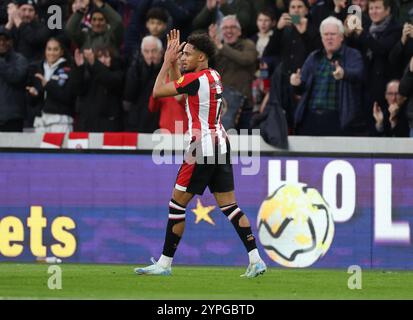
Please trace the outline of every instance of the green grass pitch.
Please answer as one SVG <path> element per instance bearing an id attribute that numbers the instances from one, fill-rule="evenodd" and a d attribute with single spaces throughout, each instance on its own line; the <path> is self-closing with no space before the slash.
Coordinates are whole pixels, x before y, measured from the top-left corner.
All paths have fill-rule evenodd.
<path id="1" fill-rule="evenodd" d="M 49 265 L 39 264 L 0 263 L 0 299 L 162 299 L 194 299 L 199 300 L 220 299 L 413 299 L 413 272 L 401 271 L 386 272 L 378 271 L 362 271 L 362 290 L 350 290 L 347 285 L 350 274 L 345 270 L 288 269 L 270 268 L 265 275 L 252 279 L 239 278 L 239 275 L 244 272 L 244 268 L 219 267 L 175 266 L 171 277 L 138 276 L 133 273 L 133 265 L 97 265 L 61 264 L 62 276 L 62 290 L 50 290 L 47 285 L 49 277 L 48 270 Z"/>

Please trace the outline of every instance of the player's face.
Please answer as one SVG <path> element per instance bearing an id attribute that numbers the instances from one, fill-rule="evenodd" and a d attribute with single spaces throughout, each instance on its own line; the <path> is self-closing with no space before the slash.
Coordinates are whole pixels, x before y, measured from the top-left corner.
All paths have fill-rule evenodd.
<path id="1" fill-rule="evenodd" d="M 183 50 L 183 54 L 181 58 L 182 68 L 185 72 L 191 72 L 197 69 L 199 61 L 199 55 L 200 55 L 199 51 L 194 48 L 191 44 L 186 44 Z"/>

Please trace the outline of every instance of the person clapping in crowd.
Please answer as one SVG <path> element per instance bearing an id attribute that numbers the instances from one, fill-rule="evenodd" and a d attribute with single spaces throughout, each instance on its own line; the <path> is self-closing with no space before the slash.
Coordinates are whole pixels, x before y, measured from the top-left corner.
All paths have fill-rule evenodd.
<path id="1" fill-rule="evenodd" d="M 75 96 L 74 97 L 71 81 L 71 64 L 68 58 L 65 57 L 65 49 L 59 39 L 52 38 L 47 42 L 43 60 L 39 63 L 34 63 L 31 67 L 28 83 L 26 87 L 30 97 L 29 101 L 31 106 L 37 111 L 33 125 L 36 132 L 68 132 L 73 131 L 74 102 Z"/>
<path id="2" fill-rule="evenodd" d="M 378 136 L 397 137 L 407 137 L 409 134 L 409 128 L 407 120 L 405 107 L 403 103 L 404 101 L 399 93 L 399 88 L 400 80 L 392 80 L 387 85 L 385 94 L 386 104 L 382 107 L 376 101 L 373 107 L 373 114 L 375 121 L 375 126 Z"/>
<path id="3" fill-rule="evenodd" d="M 11 33 L 16 51 L 22 54 L 31 62 L 40 60 L 42 57 L 45 45 L 50 35 L 50 32 L 46 25 L 39 21 L 36 11 L 37 7 L 34 0 L 17 0 L 16 3 L 12 2 L 8 4 L 8 21 L 5 26 Z"/>
<path id="4" fill-rule="evenodd" d="M 109 47 L 96 47 L 94 50 L 90 49 L 84 49 L 82 53 L 78 48 L 74 55 L 76 66 L 73 73 L 73 84 L 75 92 L 77 96 L 76 109 L 79 115 L 77 123 L 75 127 L 75 131 L 101 132 L 122 131 L 122 99 L 124 78 L 124 74 L 119 59 L 115 57 L 113 48 Z"/>

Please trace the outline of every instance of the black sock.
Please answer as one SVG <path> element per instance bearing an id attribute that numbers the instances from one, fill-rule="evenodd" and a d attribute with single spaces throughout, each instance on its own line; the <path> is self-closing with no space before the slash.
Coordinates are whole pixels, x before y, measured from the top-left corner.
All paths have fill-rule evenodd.
<path id="1" fill-rule="evenodd" d="M 181 237 L 173 232 L 173 227 L 177 224 L 185 221 L 185 208 L 172 199 L 170 200 L 169 207 L 169 217 L 167 226 L 166 231 L 165 240 L 162 255 L 173 258 L 181 238 Z"/>
<path id="2" fill-rule="evenodd" d="M 248 253 L 249 252 L 257 248 L 254 236 L 252 232 L 251 227 L 242 227 L 239 225 L 239 221 L 244 215 L 244 214 L 236 203 L 229 205 L 221 208 L 222 211 L 232 223 L 234 227 L 245 247 Z"/>

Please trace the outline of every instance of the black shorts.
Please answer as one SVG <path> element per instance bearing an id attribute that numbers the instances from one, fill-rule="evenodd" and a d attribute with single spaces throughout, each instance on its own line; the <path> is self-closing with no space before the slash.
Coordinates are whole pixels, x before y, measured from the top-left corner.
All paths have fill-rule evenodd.
<path id="1" fill-rule="evenodd" d="M 231 153 L 229 143 L 227 143 L 227 152 L 219 156 L 218 148 L 216 148 L 215 156 L 203 157 L 203 161 L 191 161 L 185 160 L 181 166 L 176 179 L 175 188 L 178 190 L 194 194 L 202 195 L 207 187 L 207 185 L 211 193 L 220 192 L 218 193 L 233 191 L 234 189 L 234 181 L 231 160 Z"/>

